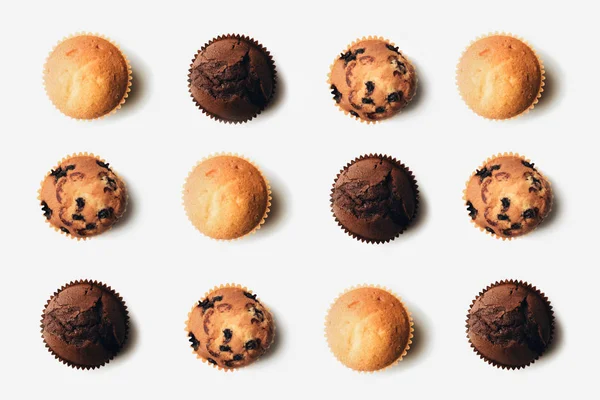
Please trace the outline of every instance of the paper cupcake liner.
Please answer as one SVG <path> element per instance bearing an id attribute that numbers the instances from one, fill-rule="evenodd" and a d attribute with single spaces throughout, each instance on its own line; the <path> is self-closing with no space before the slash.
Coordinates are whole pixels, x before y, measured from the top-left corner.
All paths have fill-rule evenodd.
<path id="1" fill-rule="evenodd" d="M 468 342 L 474 353 L 475 353 L 483 360 L 489 364 L 502 369 L 509 369 L 511 370 L 524 368 L 534 363 L 544 354 L 546 353 L 548 349 L 552 344 L 554 338 L 555 324 L 555 320 L 553 308 L 550 302 L 543 292 L 542 292 L 534 286 L 521 280 L 515 280 L 512 279 L 508 280 L 501 280 L 489 285 L 478 294 L 473 300 L 467 313 L 466 324 L 466 334 Z M 505 365 L 490 359 L 485 356 L 478 351 L 473 344 L 469 336 L 469 323 L 468 325 L 470 311 L 474 305 L 477 299 L 489 290 L 502 284 L 518 284 L 527 288 L 538 294 L 544 301 L 550 314 L 550 320 L 551 320 L 548 344 L 542 353 L 541 353 L 533 360 L 525 365 L 519 366 L 511 366 Z"/>
<path id="2" fill-rule="evenodd" d="M 355 40 L 345 48 L 341 55 L 348 51 L 351 47 L 360 42 L 368 40 L 379 40 L 385 42 L 393 47 L 397 47 L 394 42 L 380 36 L 373 36 L 369 35 Z M 335 106 L 346 115 L 360 122 L 374 125 L 382 122 L 384 120 L 365 120 L 356 116 L 351 114 L 350 112 L 343 109 L 334 99 Z M 410 103 L 416 94 L 418 89 L 418 74 L 412 62 L 400 49 L 399 52 L 413 67 L 415 71 L 415 89 L 407 101 L 406 107 Z M 331 63 L 327 77 L 327 84 L 330 91 L 332 86 L 331 77 L 331 72 L 339 56 L 334 59 L 335 60 Z M 398 111 L 395 115 L 399 114 L 405 109 L 403 108 Z M 332 91 L 331 94 L 335 94 Z"/>
<path id="3" fill-rule="evenodd" d="M 117 218 L 114 223 L 105 231 L 97 235 L 82 237 L 77 237 L 66 232 L 50 223 L 49 219 L 45 219 L 46 224 L 57 232 L 70 238 L 78 241 L 82 240 L 85 241 L 93 238 L 101 234 L 109 232 L 119 220 L 125 215 L 129 201 L 129 194 L 125 180 L 111 167 L 111 171 L 120 179 L 124 186 L 126 196 L 125 207 L 121 217 Z M 44 183 L 47 177 L 65 161 L 71 158 L 87 156 L 92 157 L 99 161 L 108 165 L 103 158 L 98 157 L 92 153 L 84 152 L 79 152 L 63 157 L 55 166 L 51 171 L 47 172 L 43 179 L 40 183 L 38 191 L 38 196 L 37 198 L 40 203 L 42 202 L 41 191 Z"/>
<path id="4" fill-rule="evenodd" d="M 129 59 L 118 44 L 103 34 L 87 32 L 77 32 L 64 37 L 55 44 L 49 53 L 44 64 L 42 78 L 44 88 L 46 95 L 56 110 L 70 119 L 80 121 L 90 121 L 102 119 L 117 112 L 123 105 L 128 97 L 132 84 L 132 70 Z M 56 106 L 50 97 L 46 87 L 45 73 L 47 62 L 58 46 L 68 40 L 80 36 L 91 36 L 98 37 L 107 41 L 117 48 L 117 49 L 122 56 L 127 66 L 128 78 L 127 88 L 121 100 L 117 106 L 110 111 L 103 115 L 95 118 L 85 119 L 72 117 L 66 114 Z"/>
<path id="5" fill-rule="evenodd" d="M 272 193 L 270 183 L 258 165 L 248 158 L 237 153 L 223 152 L 218 153 L 214 153 L 199 160 L 190 171 L 187 176 L 182 189 L 182 204 L 187 218 L 194 228 L 204 236 L 212 240 L 221 242 L 222 241 L 234 241 L 239 240 L 253 234 L 260 229 L 268 217 L 270 211 L 272 198 Z M 253 230 L 239 237 L 230 239 L 219 239 L 210 237 L 198 229 L 192 221 L 191 217 L 188 213 L 183 198 L 185 194 L 185 184 L 198 165 L 210 159 L 222 156 L 227 156 L 240 158 L 249 163 L 258 171 L 266 184 L 267 192 L 267 205 L 263 217 Z"/>
<path id="6" fill-rule="evenodd" d="M 488 158 L 472 173 L 467 181 L 463 190 L 463 199 L 466 207 L 467 197 L 467 188 L 473 176 L 487 164 L 493 160 L 500 157 L 516 157 L 530 164 L 531 160 L 517 153 L 509 152 L 505 152 L 503 153 L 499 153 Z M 545 217 L 541 219 L 539 224 L 526 234 L 512 237 L 503 237 L 493 234 L 484 228 L 476 224 L 476 222 L 472 219 L 469 220 L 473 225 L 481 231 L 499 240 L 509 240 L 517 239 L 533 232 L 538 228 L 552 211 L 553 201 L 553 192 L 551 191 L 551 200 L 548 206 L 548 211 Z M 536 170 L 546 181 L 551 189 L 551 183 L 537 168 Z"/>
<path id="7" fill-rule="evenodd" d="M 469 43 L 462 52 L 456 67 L 455 74 L 455 86 L 464 104 L 476 115 L 490 121 L 505 121 L 512 120 L 526 114 L 533 109 L 541 97 L 544 90 L 545 82 L 545 70 L 542 58 L 540 56 L 531 44 L 523 38 L 514 34 L 505 32 L 496 31 L 481 35 Z M 487 118 L 476 113 L 467 103 L 460 92 L 458 82 L 459 64 L 467 50 L 475 43 L 479 40 L 494 36 L 507 36 L 518 40 L 525 44 L 535 55 L 539 63 L 541 76 L 540 87 L 537 95 L 530 106 L 520 113 L 510 118 L 500 119 Z"/>
<path id="8" fill-rule="evenodd" d="M 249 364 L 234 368 L 229 368 L 210 363 L 204 358 L 192 349 L 192 354 L 193 354 L 204 363 L 209 365 L 218 370 L 221 370 L 227 372 L 233 372 L 242 368 L 245 368 L 258 362 L 263 355 L 267 354 L 267 353 L 275 341 L 276 333 L 276 328 L 275 319 L 271 311 L 268 306 L 261 302 L 259 298 L 255 297 L 256 301 L 261 304 L 270 315 L 273 320 L 273 336 L 271 341 L 265 349 L 264 353 Z M 253 291 L 242 285 L 232 283 L 228 283 L 217 286 L 214 286 L 211 290 L 206 292 L 202 298 L 207 298 L 209 295 L 217 290 L 225 288 L 238 288 L 248 293 L 253 294 Z M 191 314 L 197 306 L 197 301 L 188 314 L 185 324 L 184 330 L 188 336 L 190 332 L 188 328 Z"/>
<path id="9" fill-rule="evenodd" d="M 277 83 L 277 73 L 275 64 L 272 56 L 268 50 L 259 42 L 249 36 L 237 34 L 226 34 L 224 35 L 219 35 L 210 40 L 201 47 L 196 53 L 191 61 L 190 67 L 188 71 L 188 90 L 193 102 L 201 112 L 214 120 L 228 124 L 242 124 L 250 121 L 255 118 L 265 110 L 272 101 L 275 95 Z M 199 54 L 212 44 L 218 41 L 230 38 L 241 39 L 254 45 L 264 52 L 268 59 L 272 70 L 273 86 L 273 90 L 271 95 L 264 106 L 251 117 L 242 121 L 233 121 L 222 118 L 215 114 L 205 109 L 202 105 L 197 102 L 192 93 L 191 88 L 192 84 L 191 80 L 191 76 L 193 69 L 193 65 Z"/>
<path id="10" fill-rule="evenodd" d="M 324 326 L 324 336 L 331 354 L 333 355 L 336 360 L 346 368 L 359 373 L 370 374 L 384 371 L 397 365 L 407 354 L 410 348 L 414 334 L 414 322 L 411 313 L 406 305 L 402 300 L 401 297 L 391 290 L 384 286 L 369 284 L 359 284 L 348 288 L 338 295 L 331 304 L 326 314 Z M 356 370 L 344 364 L 336 355 L 331 348 L 327 335 L 327 318 L 336 302 L 344 295 L 352 291 L 361 288 L 371 288 L 383 290 L 397 299 L 401 304 L 406 312 L 409 319 L 409 324 L 410 328 L 408 340 L 405 348 L 398 358 L 387 366 L 375 371 L 366 371 Z"/>
<path id="11" fill-rule="evenodd" d="M 86 370 L 99 368 L 107 364 L 111 361 L 120 353 L 127 342 L 129 337 L 129 314 L 127 306 L 121 296 L 113 289 L 109 286 L 99 281 L 86 279 L 84 280 L 76 280 L 63 285 L 50 296 L 46 303 L 42 312 L 40 324 L 42 340 L 48 352 L 53 355 L 55 359 L 72 368 Z M 81 365 L 74 363 L 62 358 L 52 350 L 45 340 L 43 333 L 44 332 L 43 321 L 45 312 L 52 299 L 56 297 L 59 293 L 68 288 L 80 284 L 92 284 L 101 288 L 115 296 L 119 301 L 123 308 L 125 315 L 125 333 L 122 347 L 106 361 L 99 365 L 89 366 Z"/>
<path id="12" fill-rule="evenodd" d="M 413 172 L 406 166 L 395 158 L 387 155 L 369 153 L 356 158 L 347 164 L 336 176 L 332 185 L 330 196 L 330 205 L 332 214 L 337 224 L 346 234 L 359 241 L 374 244 L 378 244 L 387 243 L 394 240 L 406 231 L 407 228 L 411 226 L 418 215 L 419 209 L 419 196 L 420 196 L 417 182 Z M 339 221 L 334 212 L 334 202 L 333 195 L 335 191 L 335 185 L 341 174 L 347 170 L 351 166 L 357 162 L 369 158 L 380 158 L 394 164 L 405 171 L 410 180 L 415 192 L 415 214 L 404 229 L 398 233 L 393 238 L 386 240 L 376 240 L 365 238 L 350 231 Z"/>

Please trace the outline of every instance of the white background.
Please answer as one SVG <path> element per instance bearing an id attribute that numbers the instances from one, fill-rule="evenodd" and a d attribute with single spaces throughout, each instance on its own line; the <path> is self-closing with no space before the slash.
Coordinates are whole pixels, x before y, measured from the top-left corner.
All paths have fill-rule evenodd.
<path id="1" fill-rule="evenodd" d="M 339 398 L 503 398 L 509 393 L 520 397 L 557 398 L 573 394 L 597 395 L 598 321 L 596 302 L 598 197 L 595 168 L 598 102 L 598 24 L 588 2 L 504 1 L 500 2 L 398 1 L 273 2 L 243 1 L 106 1 L 98 2 L 68 1 L 5 3 L 0 16 L 2 59 L 0 63 L 1 248 L 0 397 L 5 398 L 163 398 L 302 399 L 308 396 Z M 395 242 L 379 246 L 360 243 L 345 235 L 334 222 L 329 209 L 329 189 L 338 170 L 355 157 L 368 152 L 382 152 L 401 159 L 415 172 L 422 193 L 419 221 Z M 45 351 L 39 332 L 40 315 L 47 298 L 62 284 L 78 278 L 98 279 L 114 287 L 125 298 L 132 317 L 132 336 L 125 352 L 108 365 L 96 371 L 73 370 L 59 363 Z M 499 370 L 484 363 L 470 349 L 465 336 L 465 315 L 473 297 L 488 284 L 506 277 L 527 280 L 545 292 L 556 309 L 557 333 L 550 352 L 532 366 L 520 371 Z M 248 34 L 262 42 L 274 55 L 279 77 L 276 101 L 257 119 L 241 126 L 216 123 L 196 109 L 187 91 L 187 70 L 196 50 L 215 35 L 232 32 Z M 547 70 L 547 89 L 537 107 L 530 114 L 509 122 L 489 122 L 468 111 L 454 85 L 455 66 L 463 49 L 477 36 L 497 29 L 524 36 L 542 56 Z M 218 151 L 237 152 L 254 159 L 272 182 L 274 201 L 272 215 L 257 235 L 234 242 L 214 242 L 200 235 L 186 219 L 181 202 L 181 187 L 190 169 L 201 158 Z M 383 284 L 402 296 L 415 317 L 415 344 L 401 364 L 380 374 L 358 374 L 340 365 L 329 352 L 323 336 L 324 315 L 333 299 L 348 286 L 362 283 Z M 118 42 L 131 61 L 134 77 L 131 97 L 118 113 L 100 121 L 78 122 L 61 115 L 47 100 L 42 85 L 42 69 L 46 56 L 60 38 L 78 31 L 100 32 Z M 83 243 L 71 240 L 47 227 L 37 199 L 38 183 L 63 156 L 80 151 L 94 152 L 107 160 L 129 185 L 131 202 L 126 218 L 111 232 Z M 461 197 L 466 179 L 489 156 L 506 150 L 525 154 L 552 181 L 556 203 L 550 218 L 534 234 L 509 242 L 498 241 L 472 227 Z M 213 369 L 193 356 L 183 326 L 190 308 L 213 286 L 229 282 L 245 284 L 273 309 L 278 333 L 273 350 L 256 364 L 231 374 Z M 364 35 L 381 35 L 395 42 L 415 64 L 420 82 L 417 96 L 404 113 L 375 126 L 368 126 L 343 115 L 334 105 L 325 80 L 332 60 L 352 41 Z"/>

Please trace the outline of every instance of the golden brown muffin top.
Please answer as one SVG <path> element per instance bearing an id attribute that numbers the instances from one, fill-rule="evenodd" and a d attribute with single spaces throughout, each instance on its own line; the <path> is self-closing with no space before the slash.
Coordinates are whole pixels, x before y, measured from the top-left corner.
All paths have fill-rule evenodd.
<path id="1" fill-rule="evenodd" d="M 100 37 L 89 35 L 82 35 L 69 38 L 60 43 L 49 55 L 44 68 L 44 81 L 47 94 L 54 105 L 65 115 L 78 119 L 94 119 L 105 115 L 118 108 L 127 96 L 128 89 L 130 84 L 130 74 L 128 62 L 118 48 L 107 40 Z"/>
<path id="2" fill-rule="evenodd" d="M 417 80 L 415 71 L 412 65 L 401 53 L 398 49 L 382 39 L 370 39 L 360 41 L 354 44 L 334 62 L 331 70 L 330 79 L 331 90 L 335 100 L 340 108 L 365 121 L 375 121 L 391 117 L 403 108 L 412 98 L 416 91 Z"/>
<path id="3" fill-rule="evenodd" d="M 250 162 L 240 157 L 228 155 L 219 155 L 207 159 L 199 163 L 190 174 L 185 182 L 183 198 L 185 210 L 190 220 L 199 231 L 212 238 L 229 240 L 241 237 L 252 232 L 259 227 L 267 215 L 270 202 L 270 192 L 268 184 L 259 170 Z"/>
<path id="4" fill-rule="evenodd" d="M 187 324 L 188 335 L 191 346 L 199 357 L 213 365 L 226 369 L 232 369 L 246 366 L 258 359 L 270 346 L 274 338 L 274 324 L 272 316 L 268 309 L 262 305 L 255 295 L 239 287 L 222 287 L 211 292 L 192 309 Z"/>
<path id="5" fill-rule="evenodd" d="M 519 156 L 513 155 L 505 155 L 492 158 L 485 163 L 469 180 L 465 191 L 465 198 L 468 212 L 474 223 L 481 228 L 502 238 L 510 238 L 526 234 L 536 228 L 549 213 L 552 205 L 552 193 L 550 184 L 544 176 L 538 172 L 534 165 Z"/>
<path id="6" fill-rule="evenodd" d="M 75 238 L 84 238 L 96 235 L 110 229 L 115 222 L 125 213 L 127 202 L 126 184 L 111 170 L 110 165 L 93 156 L 79 155 L 63 159 L 56 168 L 51 171 L 42 182 L 40 193 L 41 208 L 48 222 L 57 229 Z"/>
<path id="7" fill-rule="evenodd" d="M 457 68 L 457 83 L 460 94 L 468 106 L 478 115 L 491 119 L 507 119 L 517 116 L 530 109 L 534 105 L 541 94 L 543 83 L 543 66 L 534 51 L 526 44 L 520 40 L 510 36 L 500 35 L 494 35 L 477 40 L 463 53 Z"/>
<path id="8" fill-rule="evenodd" d="M 345 293 L 337 299 L 330 309 L 326 319 L 326 334 L 329 345 L 336 358 L 349 368 L 359 371 L 374 371 L 382 369 L 392 364 L 403 357 L 410 344 L 412 335 L 412 321 L 408 312 L 401 301 L 396 297 L 385 290 L 372 287 L 361 287 Z"/>

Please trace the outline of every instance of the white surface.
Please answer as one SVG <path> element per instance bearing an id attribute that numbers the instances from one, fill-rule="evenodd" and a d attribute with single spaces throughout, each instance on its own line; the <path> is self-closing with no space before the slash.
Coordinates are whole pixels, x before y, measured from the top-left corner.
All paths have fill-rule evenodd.
<path id="1" fill-rule="evenodd" d="M 301 399 L 311 396 L 339 398 L 457 398 L 502 398 L 506 396 L 558 398 L 574 392 L 591 396 L 598 357 L 596 295 L 597 188 L 595 171 L 598 99 L 598 24 L 588 2 L 503 1 L 499 2 L 396 1 L 299 3 L 236 1 L 171 1 L 159 3 L 108 0 L 100 2 L 13 2 L 4 5 L 0 19 L 2 58 L 0 65 L 2 212 L 0 265 L 2 398 L 107 398 L 162 398 Z M 422 195 L 420 222 L 395 242 L 379 246 L 363 244 L 348 237 L 335 225 L 329 209 L 330 186 L 338 170 L 355 156 L 377 151 L 398 157 L 416 173 Z M 39 318 L 46 300 L 60 285 L 80 277 L 101 280 L 122 293 L 131 311 L 133 334 L 126 352 L 96 372 L 73 370 L 55 361 L 45 350 L 39 332 Z M 471 352 L 464 334 L 464 317 L 472 299 L 486 284 L 505 278 L 524 279 L 544 290 L 555 307 L 558 331 L 551 351 L 533 366 L 521 371 L 502 371 L 487 365 Z M 252 123 L 237 126 L 215 123 L 195 108 L 187 92 L 187 69 L 196 50 L 215 35 L 231 32 L 247 33 L 262 42 L 274 55 L 279 79 L 277 102 Z M 198 159 L 217 151 L 239 152 L 258 162 L 272 183 L 275 206 L 267 224 L 255 236 L 233 243 L 218 243 L 201 236 L 186 219 L 180 203 L 182 182 Z M 416 344 L 401 365 L 376 375 L 359 374 L 342 367 L 329 352 L 323 336 L 324 316 L 331 301 L 346 287 L 361 283 L 383 284 L 400 294 L 414 313 Z M 478 35 L 497 30 L 512 32 L 526 38 L 545 59 L 548 89 L 533 112 L 512 122 L 489 122 L 469 112 L 453 85 L 455 66 L 463 49 Z M 68 120 L 51 106 L 42 89 L 42 65 L 53 45 L 65 35 L 82 30 L 103 33 L 118 42 L 131 61 L 135 78 L 131 98 L 115 116 L 89 123 Z M 192 355 L 183 328 L 189 309 L 210 287 L 231 281 L 249 286 L 273 309 L 278 329 L 277 343 L 268 356 L 249 368 L 227 374 L 206 366 Z M 466 178 L 490 155 L 513 150 L 530 157 L 553 184 L 557 203 L 550 219 L 535 233 L 513 242 L 498 241 L 472 228 L 461 197 Z M 67 239 L 46 226 L 36 197 L 40 180 L 64 156 L 82 150 L 103 156 L 127 182 L 132 200 L 126 219 L 113 231 L 84 243 Z M 330 62 L 354 39 L 368 34 L 385 36 L 396 43 L 416 65 L 420 84 L 415 102 L 401 115 L 373 127 L 358 123 L 336 110 L 325 82 Z"/>

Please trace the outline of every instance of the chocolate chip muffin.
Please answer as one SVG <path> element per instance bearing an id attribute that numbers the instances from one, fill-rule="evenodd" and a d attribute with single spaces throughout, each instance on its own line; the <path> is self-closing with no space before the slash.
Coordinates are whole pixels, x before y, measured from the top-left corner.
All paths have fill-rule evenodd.
<path id="1" fill-rule="evenodd" d="M 467 334 L 472 347 L 481 357 L 489 363 L 499 367 L 512 369 L 526 367 L 539 358 L 547 349 L 552 339 L 554 324 L 554 316 L 548 299 L 534 287 L 523 281 L 500 281 L 487 288 L 476 297 L 467 316 Z"/>
<path id="2" fill-rule="evenodd" d="M 413 323 L 410 314 L 400 299 L 386 290 L 376 287 L 360 287 L 346 292 L 337 299 L 330 309 L 326 318 L 326 328 L 325 333 L 330 348 L 336 358 L 346 366 L 357 371 L 376 371 L 390 366 L 401 360 L 406 354 L 410 346 L 413 335 Z"/>
<path id="3" fill-rule="evenodd" d="M 550 212 L 552 205 L 552 190 L 549 182 L 537 169 L 534 164 L 519 156 L 511 153 L 491 158 L 479 169 L 475 172 L 467 183 L 464 195 L 468 213 L 476 226 L 500 238 L 507 239 L 523 235 L 535 229 Z"/>
<path id="4" fill-rule="evenodd" d="M 117 46 L 104 38 L 87 34 L 73 36 L 64 40 L 56 46 L 50 54 L 44 67 L 44 83 L 48 96 L 57 109 L 67 116 L 77 119 L 95 119 L 114 112 L 124 104 L 131 86 L 131 69 L 127 59 Z"/>
<path id="5" fill-rule="evenodd" d="M 276 83 L 275 65 L 269 52 L 260 44 L 249 37 L 238 35 L 226 35 L 217 37 L 202 47 L 193 60 L 189 73 L 189 87 L 191 95 L 197 106 L 206 114 L 220 121 L 237 123 L 249 121 L 265 109 L 272 98 Z"/>
<path id="6" fill-rule="evenodd" d="M 542 62 L 533 49 L 524 42 L 512 36 L 504 34 L 496 34 L 479 39 L 472 43 L 462 55 L 457 68 L 457 85 L 461 96 L 469 108 L 479 115 L 489 119 L 509 119 L 520 115 L 532 109 L 538 101 L 543 91 L 544 82 L 544 68 Z"/>
<path id="7" fill-rule="evenodd" d="M 53 295 L 48 302 L 43 312 L 41 324 L 43 339 L 49 351 L 58 359 L 69 366 L 86 369 L 99 367 L 107 363 L 120 352 L 126 341 L 128 333 L 128 312 L 122 298 L 109 287 L 99 282 L 87 280 L 72 282 L 64 286 Z"/>
<path id="8" fill-rule="evenodd" d="M 124 213 L 127 205 L 127 196 L 125 184 L 114 172 L 108 164 L 94 156 L 84 153 L 68 157 L 62 160 L 57 167 L 50 172 L 42 182 L 39 197 L 43 213 L 47 221 L 56 229 L 72 237 L 79 239 L 91 237 L 109 230 Z"/>
<path id="9" fill-rule="evenodd" d="M 396 114 L 410 102 L 416 92 L 417 84 L 417 77 L 414 67 L 399 50 L 396 46 L 383 39 L 370 37 L 354 43 L 336 59 L 331 68 L 329 79 L 330 88 L 334 99 L 340 109 L 363 121 L 372 122 L 388 118 Z"/>
<path id="10" fill-rule="evenodd" d="M 275 328 L 272 316 L 268 309 L 257 299 L 256 295 L 242 287 L 233 285 L 227 285 L 214 289 L 195 305 L 189 315 L 186 328 L 191 346 L 198 357 L 220 369 L 230 370 L 246 366 L 252 363 L 265 353 L 272 343 L 274 338 Z"/>
<path id="11" fill-rule="evenodd" d="M 358 240 L 374 243 L 388 242 L 401 234 L 415 218 L 418 207 L 418 191 L 416 182 L 411 172 L 403 164 L 391 157 L 371 154 L 359 157 L 347 165 L 338 175 L 333 185 L 331 196 L 331 203 L 333 215 L 340 226 L 350 235 Z"/>

